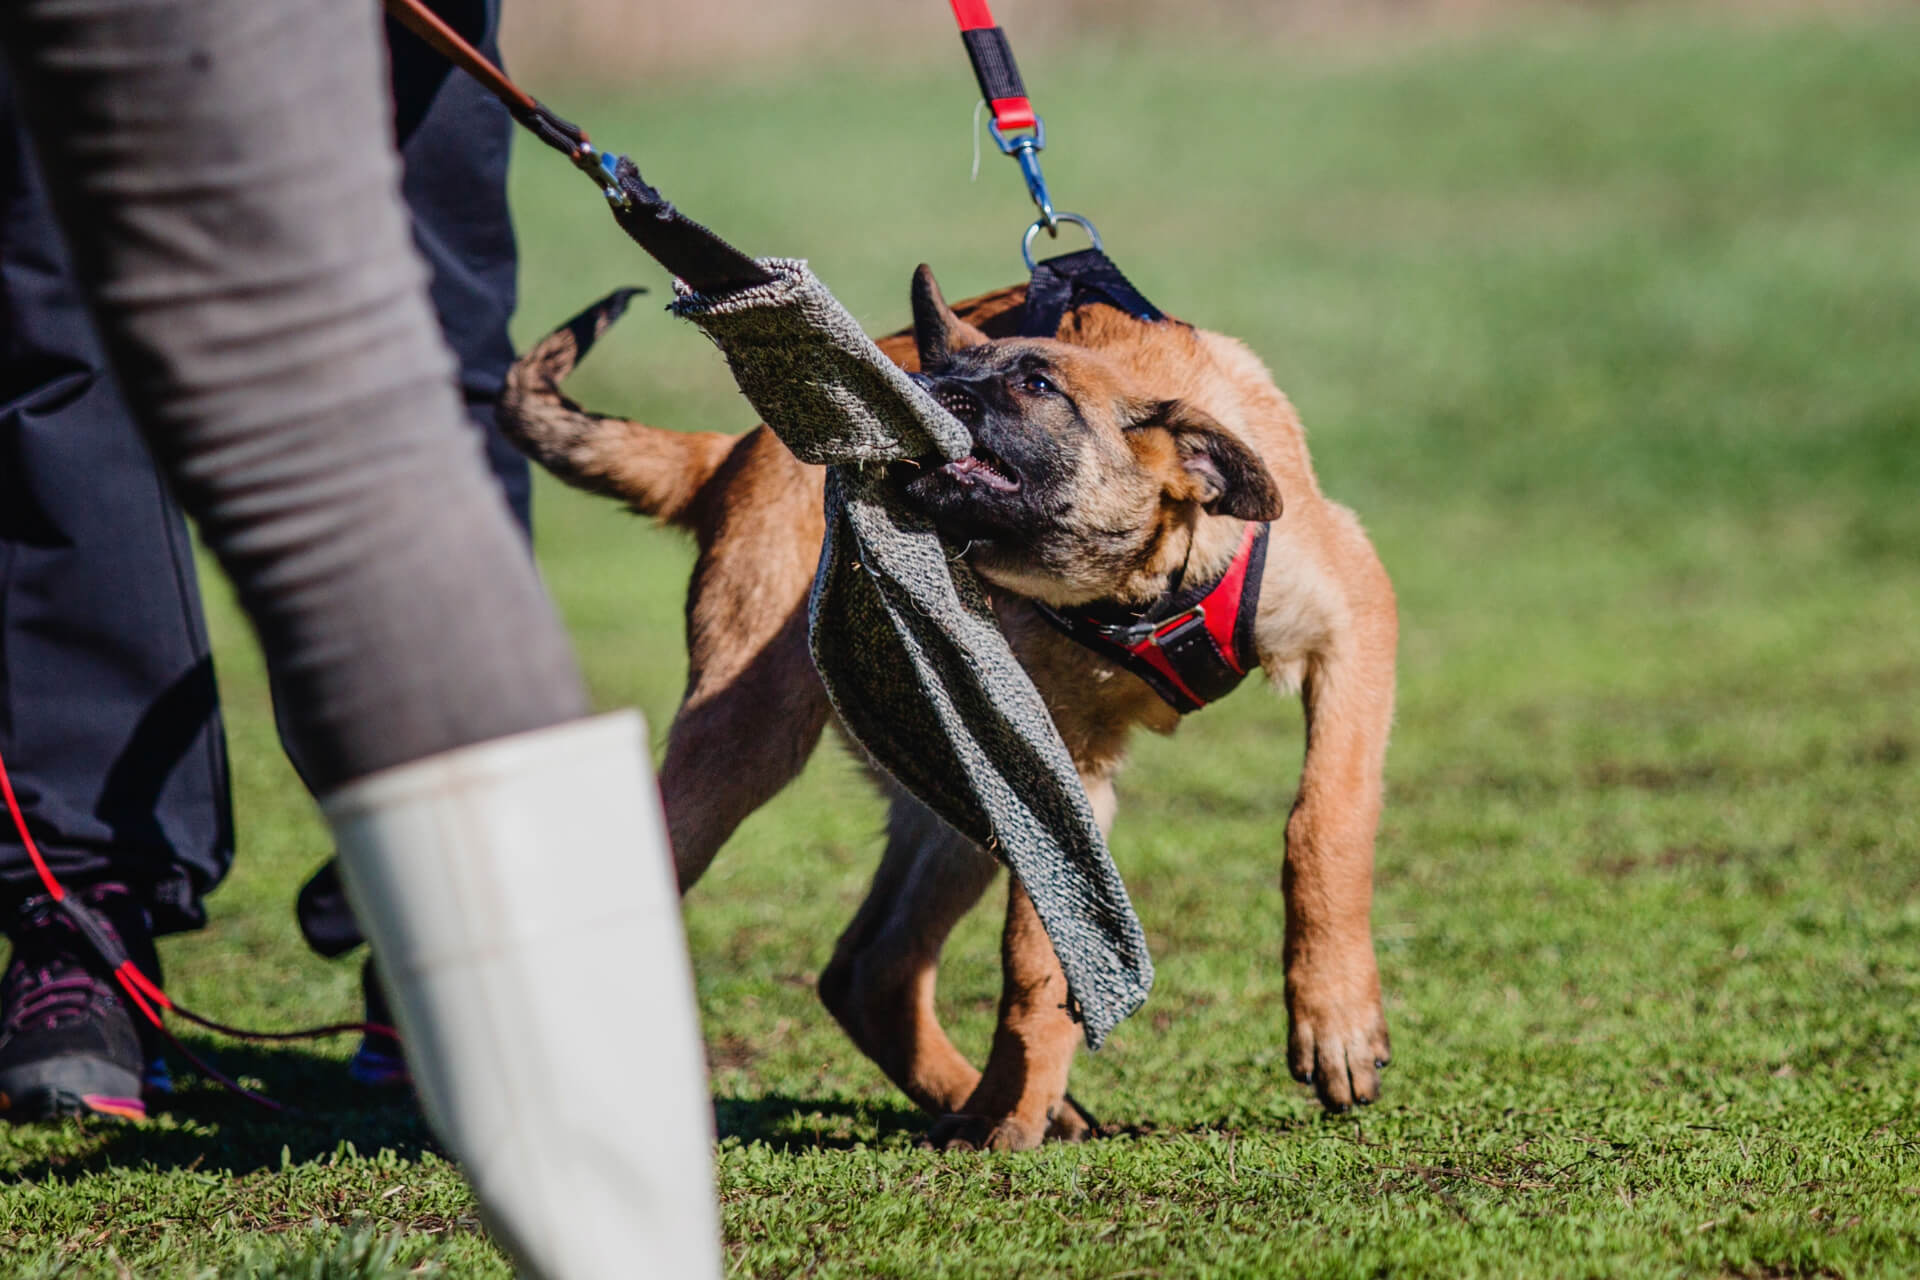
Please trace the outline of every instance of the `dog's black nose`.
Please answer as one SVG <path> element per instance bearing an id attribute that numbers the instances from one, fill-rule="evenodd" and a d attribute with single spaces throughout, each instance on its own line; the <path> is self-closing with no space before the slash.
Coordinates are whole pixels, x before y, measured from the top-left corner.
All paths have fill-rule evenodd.
<path id="1" fill-rule="evenodd" d="M 970 427 L 976 426 L 982 419 L 984 412 L 981 402 L 971 393 L 953 382 L 920 374 L 908 375 L 927 391 L 938 404 L 962 423 Z"/>

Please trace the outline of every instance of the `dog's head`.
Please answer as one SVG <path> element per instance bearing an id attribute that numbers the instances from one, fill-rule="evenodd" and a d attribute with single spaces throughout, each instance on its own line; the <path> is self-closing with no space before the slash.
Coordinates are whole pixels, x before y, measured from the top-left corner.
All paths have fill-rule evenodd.
<path id="1" fill-rule="evenodd" d="M 1266 521 L 1279 517 L 1282 500 L 1266 467 L 1249 446 L 1194 404 L 1158 395 L 1121 361 L 1099 351 L 1054 340 L 1012 338 L 995 340 L 958 318 L 946 304 L 928 267 L 922 265 L 913 279 L 913 315 L 921 370 L 914 379 L 971 432 L 975 446 L 968 457 L 912 471 L 904 490 L 948 538 L 970 542 L 969 559 L 988 581 L 1051 604 L 1066 605 L 1102 598 L 1139 599 L 1158 593 L 1192 529 L 1207 514 Z"/>

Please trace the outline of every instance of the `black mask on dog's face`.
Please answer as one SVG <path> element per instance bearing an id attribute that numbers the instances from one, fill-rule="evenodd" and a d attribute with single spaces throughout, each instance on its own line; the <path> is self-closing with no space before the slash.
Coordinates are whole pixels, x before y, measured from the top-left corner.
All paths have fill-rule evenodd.
<path id="1" fill-rule="evenodd" d="M 1056 387 L 1044 357 L 1034 352 L 1010 361 L 1006 350 L 985 345 L 949 358 L 936 372 L 913 375 L 932 397 L 969 431 L 974 443 L 969 456 L 928 469 L 908 483 L 907 491 L 949 537 L 1028 548 L 1070 511 L 1080 474 L 1079 455 L 1088 429 L 1073 402 Z"/>
<path id="2" fill-rule="evenodd" d="M 928 268 L 921 267 L 914 280 L 915 335 L 923 371 L 912 376 L 971 433 L 975 446 L 966 458 L 896 467 L 906 494 L 950 541 L 970 543 L 969 559 L 986 578 L 1021 594 L 1062 605 L 1129 593 L 1172 528 L 1190 524 L 1202 510 L 1259 520 L 1278 516 L 1279 498 L 1259 458 L 1220 424 L 1183 402 L 1146 399 L 1134 393 L 1123 369 L 1094 350 L 1046 339 L 991 340 L 948 309 Z"/>

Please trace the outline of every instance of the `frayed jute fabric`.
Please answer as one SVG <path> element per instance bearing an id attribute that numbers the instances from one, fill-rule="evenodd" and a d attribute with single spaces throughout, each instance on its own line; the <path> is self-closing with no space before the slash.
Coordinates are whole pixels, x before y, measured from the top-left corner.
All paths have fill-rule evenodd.
<path id="1" fill-rule="evenodd" d="M 774 282 L 714 297 L 681 289 L 672 310 L 702 328 L 722 350 L 742 392 L 799 459 L 826 466 L 826 538 L 809 605 L 812 656 L 837 714 L 853 739 L 912 795 L 1010 867 L 1031 898 L 1065 972 L 1070 1002 L 1091 1048 L 1145 1001 L 1154 975 L 1144 936 L 1071 759 L 1039 694 L 1008 646 L 977 575 L 899 495 L 886 474 L 891 461 L 965 457 L 973 445 L 969 433 L 889 360 L 800 260 L 769 259 Z"/>

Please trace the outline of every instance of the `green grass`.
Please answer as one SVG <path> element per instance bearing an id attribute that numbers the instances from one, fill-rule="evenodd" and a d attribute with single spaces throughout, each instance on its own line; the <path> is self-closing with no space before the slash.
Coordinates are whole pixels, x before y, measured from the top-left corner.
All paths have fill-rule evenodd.
<path id="1" fill-rule="evenodd" d="M 831 1025 L 809 988 L 876 860 L 879 808 L 839 749 L 745 827 L 688 904 L 713 1072 L 728 1250 L 739 1275 L 1903 1276 L 1920 1272 L 1920 94 L 1920 22 L 1886 18 L 1721 27 L 1648 19 L 1523 30 L 1367 56 L 1131 47 L 1032 59 L 1026 70 L 1052 131 L 1046 167 L 1062 206 L 1088 211 L 1149 297 L 1262 351 L 1307 418 L 1325 487 L 1363 513 L 1401 592 L 1401 697 L 1375 916 L 1397 1059 L 1378 1107 L 1331 1120 L 1286 1076 L 1278 853 L 1300 751 L 1298 711 L 1255 687 L 1136 752 L 1114 841 L 1160 965 L 1153 1001 L 1077 1072 L 1074 1092 L 1124 1137 L 1008 1158 L 919 1152 L 919 1119 Z M 251 1265 L 397 1231 L 396 1266 L 434 1259 L 454 1275 L 506 1275 L 462 1185 L 410 1111 L 349 1093 L 331 1050 L 222 1049 L 223 1059 L 312 1114 L 276 1120 L 190 1082 L 171 1117 L 143 1129 L 69 1126 L 0 1131 L 0 1248 L 23 1274 L 171 1274 Z M 924 68 L 845 68 L 815 80 L 650 88 L 623 102 L 549 100 L 639 156 L 650 179 L 751 250 L 804 254 L 874 329 L 900 323 L 911 266 L 929 259 L 954 298 L 1014 279 L 1024 202 L 1011 166 L 990 153 L 968 187 L 966 70 L 953 58 Z M 236 768 L 243 857 L 205 932 L 164 948 L 179 994 L 236 1021 L 285 1024 L 349 1011 L 353 970 L 306 956 L 290 927 L 291 890 L 327 844 L 274 745 L 257 661 L 222 587 L 212 589 Z M 615 509 L 549 487 L 540 492 L 540 556 L 603 704 L 639 704 L 662 731 L 683 674 L 678 618 L 688 550 Z M 558 160 L 525 148 L 516 183 L 525 258 L 523 338 L 619 283 L 661 281 Z M 576 379 L 586 402 L 688 427 L 745 427 L 752 419 L 702 338 L 643 305 Z M 950 949 L 942 997 L 959 1043 L 984 1051 L 998 979 L 990 909 L 966 922 Z"/>

